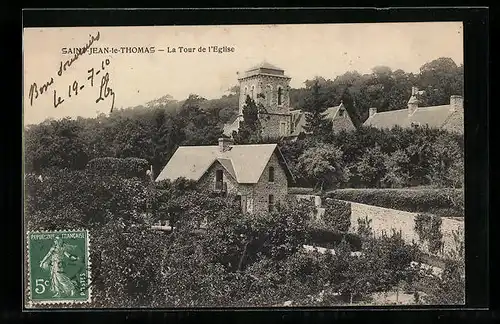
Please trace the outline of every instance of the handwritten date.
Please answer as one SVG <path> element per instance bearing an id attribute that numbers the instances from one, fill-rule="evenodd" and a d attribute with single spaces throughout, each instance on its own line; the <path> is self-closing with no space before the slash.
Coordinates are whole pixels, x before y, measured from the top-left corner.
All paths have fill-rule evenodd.
<path id="1" fill-rule="evenodd" d="M 109 85 L 110 77 L 109 72 L 107 72 L 101 77 L 99 91 L 99 96 L 94 102 L 98 103 L 106 98 L 110 97 L 112 98 L 111 111 L 112 112 L 114 108 L 115 97 L 115 93 Z M 94 80 L 110 63 L 110 59 L 105 59 L 107 60 L 102 61 L 100 69 L 96 69 L 92 68 L 87 71 L 89 75 L 88 74 L 87 80 L 90 81 L 90 87 L 94 87 Z M 75 80 L 72 84 L 68 85 L 68 89 L 67 96 L 69 98 L 76 96 L 85 88 L 85 84 L 81 84 Z M 54 90 L 53 102 L 55 108 L 62 104 L 66 100 L 59 96 L 58 97 L 56 90 Z"/>

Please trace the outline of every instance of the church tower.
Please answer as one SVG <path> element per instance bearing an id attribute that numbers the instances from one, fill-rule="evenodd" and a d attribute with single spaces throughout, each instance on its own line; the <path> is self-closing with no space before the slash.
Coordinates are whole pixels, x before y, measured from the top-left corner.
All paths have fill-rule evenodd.
<path id="1" fill-rule="evenodd" d="M 290 134 L 290 124 L 291 116 L 290 111 L 289 82 L 292 79 L 284 74 L 284 70 L 265 62 L 251 68 L 238 78 L 240 86 L 239 111 L 239 118 L 241 119 L 243 115 L 243 108 L 248 94 L 257 104 L 261 103 L 264 107 L 264 111 L 259 112 L 259 119 L 262 126 L 262 136 L 275 138 L 285 136 Z"/>

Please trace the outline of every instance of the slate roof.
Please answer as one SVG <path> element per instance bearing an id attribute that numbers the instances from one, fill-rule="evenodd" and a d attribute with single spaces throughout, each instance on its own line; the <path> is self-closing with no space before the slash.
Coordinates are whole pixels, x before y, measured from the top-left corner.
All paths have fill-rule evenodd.
<path id="1" fill-rule="evenodd" d="M 292 136 L 298 136 L 300 133 L 305 132 L 303 128 L 304 127 L 306 123 L 305 116 L 305 112 L 304 112 L 300 110 L 294 110 L 289 112 L 292 116 L 292 122 L 294 123 L 293 128 L 293 132 L 289 135 Z M 330 120 L 334 120 L 337 116 L 338 112 L 343 105 L 344 104 L 340 104 L 340 105 L 327 108 L 323 113 L 326 117 L 326 118 Z"/>
<path id="2" fill-rule="evenodd" d="M 238 131 L 239 128 L 240 118 L 241 117 L 237 116 L 232 123 L 224 124 L 223 129 L 224 136 L 225 135 L 231 137 L 233 131 Z"/>
<path id="3" fill-rule="evenodd" d="M 410 121 L 408 117 L 408 109 L 402 109 L 400 110 L 389 111 L 383 112 L 378 112 L 373 116 L 368 118 L 364 123 L 365 126 L 371 126 L 379 128 L 391 128 L 394 126 L 398 125 L 402 127 L 410 127 Z"/>
<path id="4" fill-rule="evenodd" d="M 172 181 L 180 177 L 192 180 L 198 181 L 212 165 L 215 161 L 219 161 L 228 172 L 235 178 L 238 183 L 245 183 L 250 184 L 257 183 L 274 151 L 278 152 L 278 157 L 284 161 L 284 160 L 276 144 L 256 144 L 254 145 L 232 145 L 228 151 L 224 152 L 219 152 L 219 146 L 182 146 L 178 148 L 156 179 L 156 181 L 160 181 L 168 179 Z M 293 177 L 285 162 L 284 167 L 286 173 L 293 181 Z"/>
<path id="5" fill-rule="evenodd" d="M 458 127 L 463 126 L 463 116 L 461 124 L 460 122 L 460 115 L 464 116 L 463 112 L 457 111 L 452 113 L 450 105 L 438 105 L 440 106 L 418 107 L 412 115 L 408 115 L 408 109 L 404 109 L 382 112 L 378 112 L 374 115 L 368 118 L 364 123 L 365 126 L 371 126 L 379 128 L 391 128 L 397 125 L 403 127 L 410 127 L 414 123 L 424 127 L 426 125 L 432 128 L 442 128 L 448 123 L 450 128 L 456 128 L 458 122 Z M 456 116 L 452 121 L 451 116 Z"/>
<path id="6" fill-rule="evenodd" d="M 248 68 L 247 72 L 250 71 L 260 69 L 269 69 L 273 70 L 284 71 L 284 70 L 269 63 L 265 61 L 264 61 L 253 67 L 249 69 Z"/>

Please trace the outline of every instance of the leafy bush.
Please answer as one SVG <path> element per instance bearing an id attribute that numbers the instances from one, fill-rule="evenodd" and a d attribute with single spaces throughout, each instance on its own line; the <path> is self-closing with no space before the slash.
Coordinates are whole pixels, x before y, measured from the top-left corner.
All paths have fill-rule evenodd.
<path id="1" fill-rule="evenodd" d="M 102 158 L 96 158 L 89 161 L 87 165 L 88 169 L 102 174 L 109 175 L 117 175 L 122 176 L 126 178 L 131 178 L 136 177 L 138 178 L 147 179 L 147 171 L 149 167 L 149 164 L 147 160 L 138 158 L 121 158 L 106 157 Z"/>
<path id="2" fill-rule="evenodd" d="M 415 232 L 418 234 L 420 243 L 428 242 L 429 253 L 436 253 L 440 251 L 443 245 L 443 240 L 442 242 L 443 235 L 440 230 L 442 221 L 440 217 L 428 214 L 418 214 L 415 218 Z"/>
<path id="3" fill-rule="evenodd" d="M 345 232 L 349 230 L 351 223 L 351 203 L 333 199 L 326 198 L 328 199 L 324 199 L 323 204 L 325 208 L 325 212 L 323 216 L 323 219 L 326 225 L 334 231 Z"/>
<path id="4" fill-rule="evenodd" d="M 339 189 L 328 193 L 327 196 L 333 198 L 361 203 L 382 207 L 420 213 L 429 213 L 441 216 L 452 217 L 464 217 L 464 193 L 462 189 Z"/>
<path id="5" fill-rule="evenodd" d="M 369 216 L 365 216 L 365 218 L 359 218 L 357 219 L 358 223 L 357 232 L 359 236 L 365 239 L 372 238 L 373 236 L 373 230 L 371 226 L 372 220 L 367 217 Z"/>
<path id="6" fill-rule="evenodd" d="M 361 248 L 361 240 L 360 236 L 354 233 L 342 233 L 337 231 L 333 231 L 318 224 L 309 224 L 307 231 L 307 239 L 306 243 L 310 245 L 323 247 L 328 248 L 334 248 L 344 240 L 345 240 L 353 251 L 359 251 Z"/>

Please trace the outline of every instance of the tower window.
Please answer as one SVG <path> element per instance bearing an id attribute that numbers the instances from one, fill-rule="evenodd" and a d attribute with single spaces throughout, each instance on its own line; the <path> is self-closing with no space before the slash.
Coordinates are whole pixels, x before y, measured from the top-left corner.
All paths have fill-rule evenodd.
<path id="1" fill-rule="evenodd" d="M 267 91 L 266 98 L 267 106 L 269 107 L 271 106 L 272 98 L 272 86 L 270 85 L 267 86 Z"/>
<path id="2" fill-rule="evenodd" d="M 251 89 L 251 97 L 254 101 L 254 98 L 255 100 L 254 93 L 255 86 L 252 86 Z"/>
<path id="3" fill-rule="evenodd" d="M 282 103 L 282 89 L 280 86 L 278 89 L 278 105 L 281 105 Z"/>
<path id="4" fill-rule="evenodd" d="M 269 167 L 269 182 L 274 182 L 275 171 L 273 166 Z"/>

